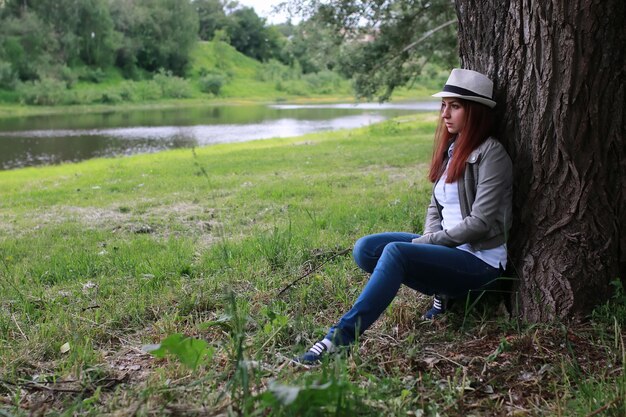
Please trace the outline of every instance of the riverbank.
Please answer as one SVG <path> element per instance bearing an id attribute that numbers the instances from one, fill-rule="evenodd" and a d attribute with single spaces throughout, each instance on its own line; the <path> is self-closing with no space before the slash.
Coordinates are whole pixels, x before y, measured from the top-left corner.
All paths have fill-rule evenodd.
<path id="1" fill-rule="evenodd" d="M 356 268 L 348 252 L 358 236 L 388 230 L 420 231 L 431 188 L 425 177 L 437 115 L 429 112 L 355 130 L 163 152 L 155 154 L 0 172 L 0 271 L 0 409 L 18 415 L 43 413 L 85 415 L 187 414 L 340 415 L 588 415 L 603 406 L 619 415 L 626 390 L 620 326 L 625 314 L 612 318 L 623 307 L 601 306 L 588 324 L 523 325 L 488 303 L 459 309 L 433 324 L 417 321 L 431 300 L 406 289 L 348 357 L 341 356 L 308 373 L 287 361 L 317 340 L 357 296 L 368 277 Z M 142 351 L 142 345 L 158 343 L 176 333 L 191 337 L 185 351 L 171 345 L 171 354 L 160 360 Z"/>
<path id="2" fill-rule="evenodd" d="M 25 105 L 0 103 L 0 123 L 3 118 L 7 118 L 64 114 L 81 114 L 94 113 L 123 112 L 141 110 L 200 107 L 229 105 L 272 104 L 282 103 L 299 104 L 355 103 L 362 102 L 356 100 L 354 96 L 348 95 L 320 95 L 316 96 L 306 96 L 276 97 L 272 99 L 264 98 L 210 98 L 174 99 L 133 103 L 105 104 L 73 105 L 45 106 L 29 106 Z M 403 101 L 407 100 L 418 101 L 429 101 L 434 99 L 423 89 L 417 89 L 413 91 L 401 90 L 393 97 L 393 101 Z"/>
<path id="3" fill-rule="evenodd" d="M 267 99 L 242 99 L 232 98 L 230 99 L 174 99 L 134 103 L 106 104 L 72 105 L 46 106 L 31 106 L 14 104 L 0 104 L 0 120 L 3 118 L 36 116 L 62 114 L 84 114 L 91 113 L 124 112 L 138 110 L 145 110 L 195 107 L 208 106 L 231 105 L 266 104 L 274 104 L 283 100 L 268 101 Z M 301 98 L 294 98 L 288 102 L 299 103 L 319 103 L 348 102 L 354 99 L 353 97 L 341 96 L 323 96 L 325 97 Z"/>

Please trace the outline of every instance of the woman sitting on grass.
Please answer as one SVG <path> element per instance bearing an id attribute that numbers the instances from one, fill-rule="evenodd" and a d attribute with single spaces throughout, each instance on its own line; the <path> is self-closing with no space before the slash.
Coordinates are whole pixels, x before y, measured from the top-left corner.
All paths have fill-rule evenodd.
<path id="1" fill-rule="evenodd" d="M 442 92 L 433 95 L 442 98 L 441 117 L 435 136 L 435 145 L 428 178 L 434 183 L 431 202 L 428 208 L 423 235 L 399 232 L 392 232 L 369 235 L 357 240 L 353 253 L 357 265 L 372 276 L 351 309 L 329 331 L 324 339 L 314 344 L 309 351 L 294 360 L 301 364 L 318 364 L 324 355 L 351 344 L 378 319 L 397 294 L 401 284 L 434 297 L 433 305 L 421 318 L 430 321 L 446 311 L 445 299 L 462 297 L 472 290 L 483 288 L 498 278 L 506 267 L 507 256 L 506 239 L 510 227 L 512 203 L 512 163 L 503 146 L 490 135 L 493 124 L 493 82 L 483 74 L 471 70 L 453 69 Z"/>

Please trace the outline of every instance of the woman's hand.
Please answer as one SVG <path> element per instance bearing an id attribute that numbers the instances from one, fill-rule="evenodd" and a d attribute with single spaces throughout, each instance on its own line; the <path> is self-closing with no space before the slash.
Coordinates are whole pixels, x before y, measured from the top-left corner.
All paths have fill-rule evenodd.
<path id="1" fill-rule="evenodd" d="M 423 244 L 430 244 L 430 236 L 428 236 L 432 234 L 432 232 L 427 232 L 429 233 L 425 233 L 421 236 L 417 238 L 413 239 L 412 238 L 412 243 Z"/>

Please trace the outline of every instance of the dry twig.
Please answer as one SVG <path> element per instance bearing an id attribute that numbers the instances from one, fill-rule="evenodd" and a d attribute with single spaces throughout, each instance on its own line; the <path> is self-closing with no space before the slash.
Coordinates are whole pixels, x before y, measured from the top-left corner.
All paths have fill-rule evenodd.
<path id="1" fill-rule="evenodd" d="M 317 271 L 327 264 L 331 261 L 338 257 L 346 254 L 350 252 L 352 248 L 348 248 L 337 252 L 320 264 L 305 273 L 283 288 L 277 295 L 278 298 L 285 292 L 289 289 L 308 276 Z"/>

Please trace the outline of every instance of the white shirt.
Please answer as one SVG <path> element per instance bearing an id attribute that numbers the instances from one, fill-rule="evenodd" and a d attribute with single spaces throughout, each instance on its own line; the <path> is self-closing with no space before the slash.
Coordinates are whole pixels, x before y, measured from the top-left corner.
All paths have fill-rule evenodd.
<path id="1" fill-rule="evenodd" d="M 452 228 L 463 221 L 460 205 L 458 189 L 458 182 L 446 183 L 447 173 L 447 167 L 446 170 L 435 186 L 434 193 L 437 200 L 442 207 L 442 217 L 441 226 L 445 230 Z M 495 268 L 501 267 L 505 270 L 507 262 L 507 251 L 506 244 L 504 244 L 492 249 L 480 250 L 474 250 L 470 244 L 462 244 L 456 248 L 472 254 L 491 266 Z"/>

